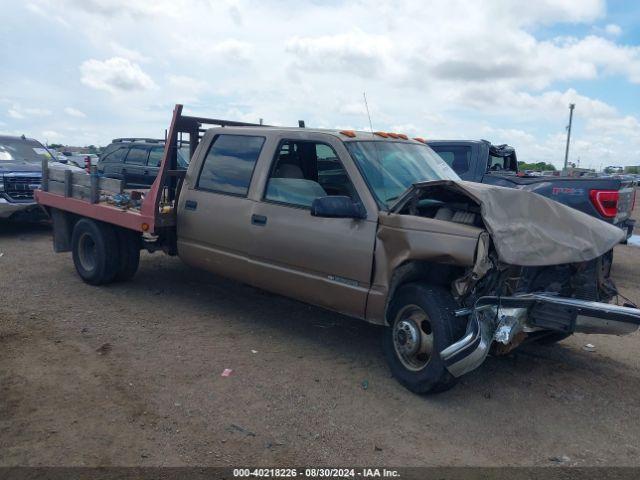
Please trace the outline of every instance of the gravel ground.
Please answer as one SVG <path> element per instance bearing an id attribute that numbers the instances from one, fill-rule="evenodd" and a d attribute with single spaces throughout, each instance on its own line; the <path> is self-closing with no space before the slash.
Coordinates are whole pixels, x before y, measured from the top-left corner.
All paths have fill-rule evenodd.
<path id="1" fill-rule="evenodd" d="M 508 357 L 489 358 L 480 369 L 463 378 L 456 388 L 440 395 L 422 397 L 409 393 L 392 379 L 382 357 L 379 328 L 188 268 L 175 258 L 144 254 L 138 275 L 129 283 L 97 288 L 83 284 L 76 275 L 69 254 L 53 254 L 47 227 L 1 224 L 0 235 L 0 465 L 128 466 L 365 465 L 412 466 L 435 465 L 556 465 L 640 465 L 640 378 L 639 333 L 624 337 L 576 335 L 553 347 L 527 347 Z M 640 248 L 617 246 L 612 274 L 624 295 L 640 303 Z M 220 376 L 225 367 L 234 370 L 230 377 Z M 595 346 L 593 353 L 582 348 L 589 342 Z"/>

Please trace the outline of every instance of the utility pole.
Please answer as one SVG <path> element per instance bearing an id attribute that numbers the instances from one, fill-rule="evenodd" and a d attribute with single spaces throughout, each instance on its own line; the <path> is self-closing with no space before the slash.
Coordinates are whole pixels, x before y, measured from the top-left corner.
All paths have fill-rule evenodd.
<path id="1" fill-rule="evenodd" d="M 569 123 L 567 127 L 567 137 L 565 154 L 564 165 L 564 171 L 566 172 L 568 165 L 568 161 L 569 147 L 571 131 L 573 111 L 576 105 L 572 103 L 568 106 L 570 110 Z"/>

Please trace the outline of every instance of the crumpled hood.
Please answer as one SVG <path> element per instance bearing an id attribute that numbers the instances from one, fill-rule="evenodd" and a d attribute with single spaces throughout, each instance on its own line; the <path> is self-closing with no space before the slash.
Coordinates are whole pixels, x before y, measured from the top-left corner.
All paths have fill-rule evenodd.
<path id="1" fill-rule="evenodd" d="M 390 211 L 397 211 L 405 205 L 410 198 L 431 187 L 440 185 L 466 195 L 480 205 L 482 218 L 491 237 L 500 260 L 508 264 L 522 266 L 542 266 L 581 262 L 591 260 L 604 254 L 620 242 L 625 234 L 621 229 L 584 213 L 532 192 L 521 190 L 463 181 L 442 180 L 415 184 L 391 207 Z"/>

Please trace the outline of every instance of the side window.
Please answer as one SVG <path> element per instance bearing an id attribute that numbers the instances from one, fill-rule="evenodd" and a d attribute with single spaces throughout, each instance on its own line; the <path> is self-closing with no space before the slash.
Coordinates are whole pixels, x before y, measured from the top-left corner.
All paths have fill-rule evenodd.
<path id="1" fill-rule="evenodd" d="M 489 158 L 488 169 L 494 171 L 507 170 L 511 170 L 515 171 L 517 169 L 513 154 L 504 157 L 502 156 L 495 156 L 490 154 Z"/>
<path id="2" fill-rule="evenodd" d="M 155 147 L 150 150 L 150 152 L 147 164 L 150 167 L 159 167 L 163 158 L 164 148 Z"/>
<path id="3" fill-rule="evenodd" d="M 316 198 L 333 195 L 348 196 L 357 202 L 357 196 L 353 185 L 333 148 L 326 144 L 317 142 L 285 140 L 281 144 L 274 159 L 264 198 L 271 201 L 309 208 Z"/>
<path id="4" fill-rule="evenodd" d="M 122 147 L 111 151 L 102 157 L 101 161 L 111 163 L 121 163 L 123 160 L 127 151 L 127 147 Z"/>
<path id="5" fill-rule="evenodd" d="M 223 134 L 216 137 L 204 161 L 197 183 L 196 188 L 235 195 L 246 196 L 248 191 L 255 164 L 265 141 L 264 137 L 240 135 L 229 135 Z"/>
<path id="6" fill-rule="evenodd" d="M 148 148 L 144 147 L 137 147 L 133 146 L 130 150 L 126 158 L 125 163 L 129 164 L 138 165 L 145 165 L 147 161 L 147 157 L 149 153 Z"/>
<path id="7" fill-rule="evenodd" d="M 469 171 L 470 167 L 471 151 L 471 146 L 432 146 L 431 148 L 459 175 L 463 174 Z"/>

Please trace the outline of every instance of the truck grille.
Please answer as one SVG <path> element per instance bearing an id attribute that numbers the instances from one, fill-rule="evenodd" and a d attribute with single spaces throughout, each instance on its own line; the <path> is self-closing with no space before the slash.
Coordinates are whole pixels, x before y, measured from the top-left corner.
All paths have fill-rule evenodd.
<path id="1" fill-rule="evenodd" d="M 18 201 L 32 201 L 34 197 L 34 189 L 40 188 L 41 176 L 4 176 L 4 187 L 5 193 L 11 200 Z"/>

